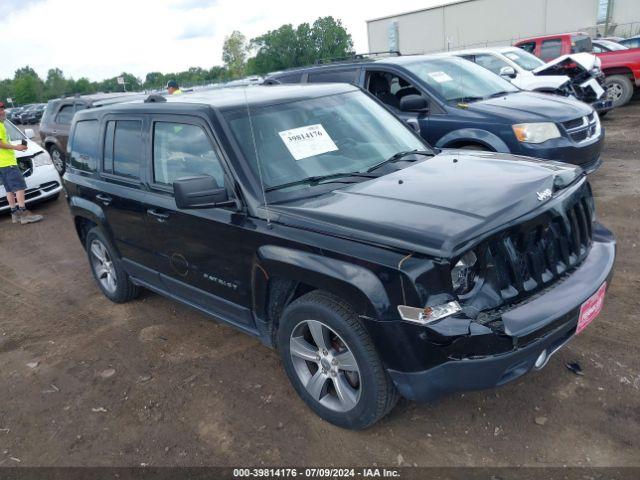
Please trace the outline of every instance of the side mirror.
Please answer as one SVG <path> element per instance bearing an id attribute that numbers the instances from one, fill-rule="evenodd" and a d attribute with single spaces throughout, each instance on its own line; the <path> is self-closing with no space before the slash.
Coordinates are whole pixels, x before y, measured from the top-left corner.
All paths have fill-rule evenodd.
<path id="1" fill-rule="evenodd" d="M 226 189 L 218 185 L 215 178 L 209 175 L 198 175 L 200 176 L 185 177 L 175 180 L 173 186 L 176 205 L 179 209 L 188 209 L 207 208 L 234 205 L 235 201 L 230 201 Z"/>
<path id="2" fill-rule="evenodd" d="M 513 67 L 509 66 L 505 66 L 500 68 L 500 76 L 505 77 L 511 78 L 515 78 L 516 77 L 516 73 Z"/>
<path id="3" fill-rule="evenodd" d="M 31 139 L 35 137 L 35 133 L 33 129 L 29 128 L 26 128 L 24 132 L 25 136 L 29 139 Z"/>
<path id="4" fill-rule="evenodd" d="M 428 112 L 428 103 L 426 99 L 420 95 L 407 95 L 400 99 L 400 110 L 403 112 L 426 113 Z"/>

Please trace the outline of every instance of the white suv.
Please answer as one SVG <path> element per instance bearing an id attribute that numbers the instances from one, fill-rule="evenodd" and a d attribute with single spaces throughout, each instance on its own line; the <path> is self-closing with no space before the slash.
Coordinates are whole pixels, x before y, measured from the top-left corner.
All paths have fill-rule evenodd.
<path id="1" fill-rule="evenodd" d="M 27 187 L 25 194 L 27 205 L 43 200 L 56 198 L 62 189 L 61 179 L 53 165 L 49 153 L 31 139 L 36 135 L 30 127 L 23 133 L 13 124 L 9 120 L 5 120 L 5 126 L 12 144 L 19 144 L 22 140 L 26 140 L 28 149 L 21 152 L 15 151 L 19 167 L 23 174 Z M 0 212 L 10 211 L 4 186 L 0 184 Z"/>

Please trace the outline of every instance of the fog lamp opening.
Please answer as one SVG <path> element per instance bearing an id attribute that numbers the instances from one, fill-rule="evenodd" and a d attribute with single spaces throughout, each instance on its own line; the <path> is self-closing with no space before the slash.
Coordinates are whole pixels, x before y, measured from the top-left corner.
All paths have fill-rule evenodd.
<path id="1" fill-rule="evenodd" d="M 546 349 L 544 349 L 537 358 L 534 365 L 536 369 L 538 369 L 542 368 L 545 364 L 548 358 L 548 354 Z"/>

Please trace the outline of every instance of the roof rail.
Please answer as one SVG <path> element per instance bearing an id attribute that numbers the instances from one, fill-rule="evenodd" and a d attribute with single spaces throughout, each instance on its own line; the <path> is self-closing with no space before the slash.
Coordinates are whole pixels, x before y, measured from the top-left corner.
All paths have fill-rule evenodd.
<path id="1" fill-rule="evenodd" d="M 401 53 L 398 51 L 378 51 L 376 52 L 367 52 L 358 54 L 354 54 L 350 56 L 333 58 L 325 59 L 319 59 L 315 61 L 316 65 L 322 64 L 339 63 L 350 63 L 356 61 L 367 61 L 373 58 L 379 57 L 396 56 L 401 56 Z"/>

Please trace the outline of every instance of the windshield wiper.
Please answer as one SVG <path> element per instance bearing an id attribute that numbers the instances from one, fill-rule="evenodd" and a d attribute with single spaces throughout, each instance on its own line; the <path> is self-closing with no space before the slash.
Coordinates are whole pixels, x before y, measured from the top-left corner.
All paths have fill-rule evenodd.
<path id="1" fill-rule="evenodd" d="M 492 94 L 487 98 L 492 98 L 505 95 L 506 94 L 512 93 L 514 92 L 506 91 L 499 91 L 501 92 L 497 92 Z"/>
<path id="2" fill-rule="evenodd" d="M 484 97 L 474 96 L 465 96 L 467 97 L 462 97 L 451 99 L 450 102 L 455 103 L 465 103 L 484 100 L 485 99 Z"/>
<path id="3" fill-rule="evenodd" d="M 294 186 L 303 185 L 308 184 L 312 186 L 320 184 L 320 182 L 327 180 L 350 177 L 359 177 L 374 178 L 374 176 L 359 172 L 340 172 L 338 173 L 307 177 L 302 179 L 266 188 L 265 192 L 283 189 Z"/>
<path id="4" fill-rule="evenodd" d="M 416 150 L 402 151 L 397 153 L 393 155 L 387 159 L 374 165 L 367 170 L 367 174 L 371 172 L 386 164 L 391 163 L 409 155 L 416 155 L 435 156 L 434 152 L 420 150 Z"/>

